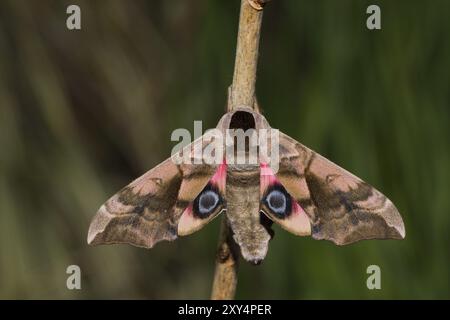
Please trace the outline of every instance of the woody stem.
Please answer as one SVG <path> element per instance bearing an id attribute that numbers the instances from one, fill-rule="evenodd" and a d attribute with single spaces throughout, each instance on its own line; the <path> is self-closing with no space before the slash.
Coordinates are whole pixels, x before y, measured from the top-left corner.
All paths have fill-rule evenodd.
<path id="1" fill-rule="evenodd" d="M 255 92 L 256 74 L 258 58 L 259 44 L 261 25 L 263 13 L 262 6 L 259 11 L 253 7 L 259 5 L 258 0 L 241 0 L 241 7 L 237 43 L 233 81 L 230 92 L 229 100 L 229 107 L 230 111 L 237 107 L 253 107 L 255 100 Z"/>
<path id="2" fill-rule="evenodd" d="M 238 107 L 244 107 L 251 108 L 258 111 L 255 95 L 255 88 L 257 64 L 261 24 L 263 12 L 262 7 L 267 0 L 241 0 L 241 4 L 237 43 L 233 82 L 229 89 L 227 110 L 231 111 Z M 239 252 L 239 248 L 233 239 L 232 231 L 228 223 L 227 217 L 224 216 L 222 221 L 216 258 L 216 266 L 212 290 L 211 299 L 218 300 L 229 300 L 234 299 L 237 282 Z"/>

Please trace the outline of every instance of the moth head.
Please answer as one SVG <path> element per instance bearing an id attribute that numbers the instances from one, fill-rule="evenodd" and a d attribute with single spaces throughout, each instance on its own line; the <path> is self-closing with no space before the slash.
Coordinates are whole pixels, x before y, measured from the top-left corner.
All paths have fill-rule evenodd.
<path id="1" fill-rule="evenodd" d="M 263 115 L 257 112 L 255 112 L 251 109 L 247 107 L 238 107 L 232 111 L 225 114 L 220 120 L 216 127 L 222 131 L 229 129 L 242 129 L 245 131 L 249 129 L 257 129 L 255 130 L 264 129 L 269 129 L 270 125 Z"/>

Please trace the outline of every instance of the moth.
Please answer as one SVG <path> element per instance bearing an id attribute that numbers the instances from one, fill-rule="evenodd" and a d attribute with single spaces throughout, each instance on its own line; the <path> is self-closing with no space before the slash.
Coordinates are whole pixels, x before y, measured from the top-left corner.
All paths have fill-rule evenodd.
<path id="1" fill-rule="evenodd" d="M 270 225 L 274 222 L 295 235 L 310 236 L 318 240 L 329 240 L 338 245 L 345 245 L 365 239 L 404 239 L 405 229 L 401 216 L 392 202 L 380 192 L 357 177 L 279 131 L 277 172 L 263 160 L 255 164 L 230 164 L 225 160 L 221 163 L 196 162 L 176 164 L 171 157 L 126 186 L 102 205 L 92 220 L 88 233 L 88 243 L 94 245 L 102 244 L 125 243 L 140 247 L 152 248 L 158 241 L 175 239 L 195 232 L 221 213 L 225 214 L 235 241 L 239 245 L 243 257 L 251 263 L 258 264 L 265 258 L 273 232 Z M 219 122 L 216 128 L 225 135 L 228 129 L 259 129 L 272 129 L 263 115 L 248 108 L 239 108 L 225 114 Z M 183 150 L 189 152 L 197 147 L 206 150 L 213 139 L 198 139 Z M 194 158 L 196 154 L 188 153 L 189 157 Z M 247 144 L 244 155 L 249 149 Z"/>

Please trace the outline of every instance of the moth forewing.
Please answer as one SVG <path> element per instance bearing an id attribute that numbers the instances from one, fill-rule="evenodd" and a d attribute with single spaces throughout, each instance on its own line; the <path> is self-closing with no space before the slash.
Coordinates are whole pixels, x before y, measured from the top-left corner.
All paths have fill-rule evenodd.
<path id="1" fill-rule="evenodd" d="M 141 247 L 151 248 L 157 242 L 161 240 L 172 240 L 176 238 L 176 233 L 174 227 L 181 210 L 175 206 L 182 179 L 180 172 L 170 158 L 135 180 L 109 199 L 106 203 L 102 205 L 92 221 L 88 233 L 88 243 L 95 245 L 99 244 L 126 243 Z"/>
<path id="2" fill-rule="evenodd" d="M 168 159 L 135 180 L 112 197 L 102 206 L 92 220 L 88 233 L 88 243 L 93 245 L 102 244 L 125 243 L 141 247 L 150 248 L 156 243 L 163 240 L 175 240 L 178 235 L 178 226 L 181 215 L 196 198 L 217 170 L 216 165 L 193 164 L 198 157 L 198 144 L 203 150 L 210 142 L 198 139 L 191 144 L 182 149 L 189 157 L 184 156 L 180 159 L 188 159 L 187 163 L 174 163 L 174 156 Z"/>
<path id="3" fill-rule="evenodd" d="M 366 239 L 403 239 L 405 235 L 404 224 L 398 211 L 388 198 L 362 180 L 284 134 L 280 134 L 280 170 L 276 176 L 288 191 L 296 198 L 298 203 L 305 211 L 311 220 L 313 238 L 330 240 L 339 245 L 347 244 Z"/>

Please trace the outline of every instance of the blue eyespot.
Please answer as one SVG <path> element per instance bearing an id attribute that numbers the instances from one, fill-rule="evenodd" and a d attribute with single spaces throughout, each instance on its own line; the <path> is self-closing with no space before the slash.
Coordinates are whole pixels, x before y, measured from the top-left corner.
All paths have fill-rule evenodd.
<path id="1" fill-rule="evenodd" d="M 270 209 L 276 213 L 283 214 L 286 210 L 286 197 L 283 193 L 278 190 L 274 190 L 270 193 L 269 193 L 266 199 L 268 205 Z"/>
<path id="2" fill-rule="evenodd" d="M 269 189 L 265 196 L 263 201 L 268 209 L 278 218 L 283 219 L 291 213 L 292 207 L 291 200 L 291 196 L 287 192 L 283 186 L 279 185 L 275 185 Z"/>
<path id="3" fill-rule="evenodd" d="M 194 201 L 194 207 L 193 205 L 194 212 L 198 217 L 202 219 L 206 218 L 215 211 L 222 201 L 221 197 L 217 190 L 211 185 L 207 185 L 205 188 Z"/>
<path id="4" fill-rule="evenodd" d="M 206 214 L 210 212 L 215 209 L 216 206 L 219 201 L 219 197 L 216 193 L 211 190 L 207 190 L 207 191 L 201 194 L 199 198 L 199 212 L 202 214 Z"/>

